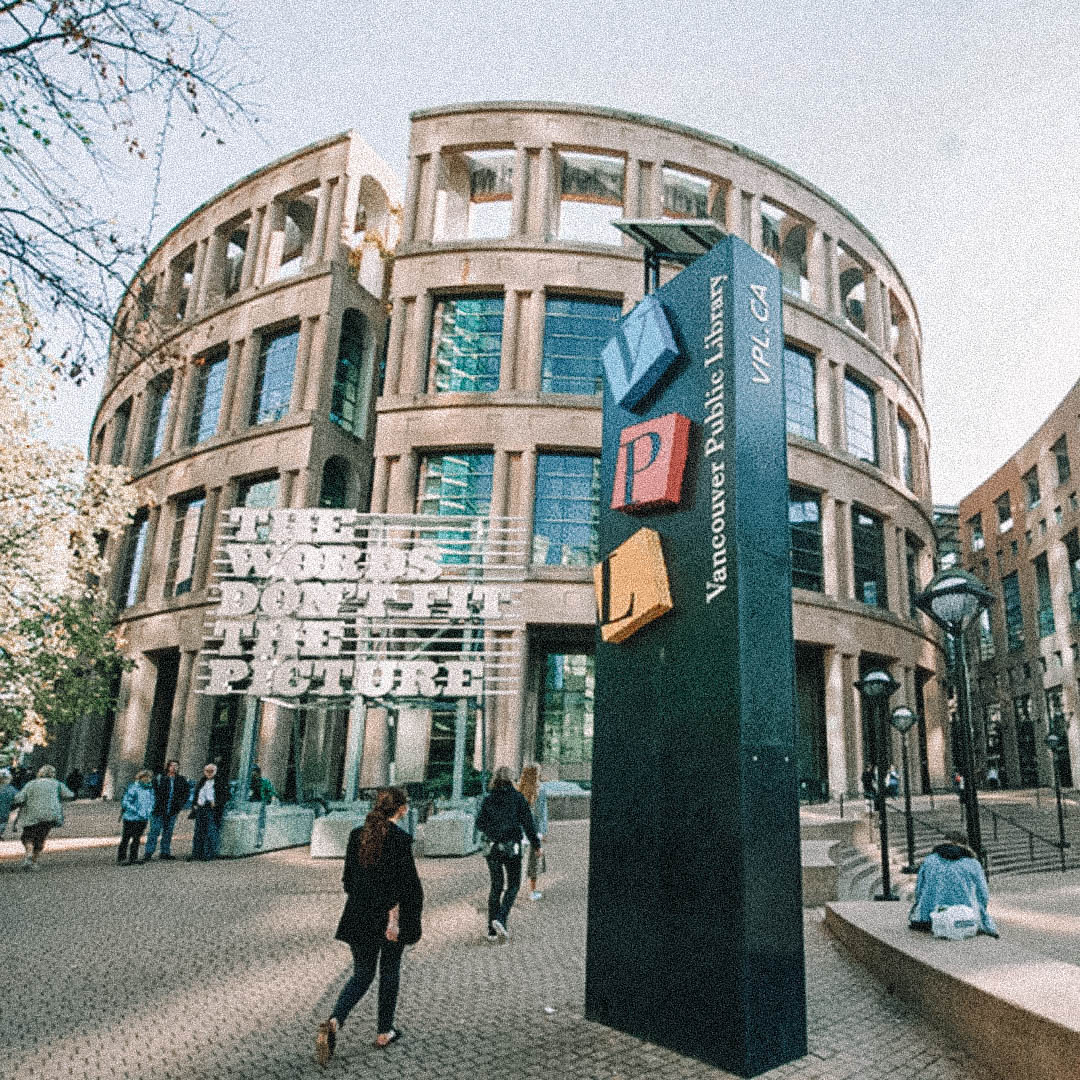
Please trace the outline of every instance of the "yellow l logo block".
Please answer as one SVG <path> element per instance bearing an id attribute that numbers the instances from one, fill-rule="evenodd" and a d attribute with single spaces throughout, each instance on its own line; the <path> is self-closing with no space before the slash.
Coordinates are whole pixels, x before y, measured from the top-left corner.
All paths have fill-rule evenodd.
<path id="1" fill-rule="evenodd" d="M 622 642 L 649 623 L 672 609 L 673 605 L 659 534 L 653 530 L 642 527 L 593 569 L 602 641 L 614 643 Z"/>

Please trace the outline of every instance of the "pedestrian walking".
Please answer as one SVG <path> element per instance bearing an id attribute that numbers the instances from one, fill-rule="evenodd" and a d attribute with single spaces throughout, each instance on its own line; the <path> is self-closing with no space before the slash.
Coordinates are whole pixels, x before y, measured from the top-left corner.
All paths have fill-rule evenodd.
<path id="1" fill-rule="evenodd" d="M 202 779 L 198 783 L 194 797 L 191 815 L 195 822 L 192 852 L 188 861 L 207 861 L 216 858 L 220 839 L 220 828 L 228 798 L 228 786 L 224 776 L 220 774 L 216 764 L 210 763 L 204 767 Z"/>
<path id="2" fill-rule="evenodd" d="M 886 795 L 891 798 L 896 798 L 899 793 L 900 777 L 897 769 L 895 765 L 890 765 L 885 780 L 885 785 Z"/>
<path id="3" fill-rule="evenodd" d="M 143 861 L 149 861 L 155 853 L 159 839 L 161 844 L 160 861 L 172 861 L 174 857 L 171 852 L 171 843 L 176 821 L 180 812 L 187 804 L 190 792 L 190 784 L 179 772 L 179 762 L 171 759 L 166 766 L 166 771 L 159 776 L 154 784 L 154 803 Z"/>
<path id="4" fill-rule="evenodd" d="M 64 823 L 61 800 L 71 800 L 74 796 L 70 789 L 56 778 L 56 768 L 50 764 L 39 767 L 36 778 L 25 783 L 14 798 L 14 805 L 20 808 L 18 820 L 22 830 L 21 837 L 25 853 L 22 866 L 27 869 L 36 869 L 48 834 L 53 827 Z"/>
<path id="5" fill-rule="evenodd" d="M 542 844 L 546 839 L 548 828 L 547 794 L 539 780 L 539 767 L 535 764 L 528 764 L 523 769 L 517 785 L 529 806 L 534 822 L 537 835 Z M 526 863 L 525 872 L 530 884 L 530 900 L 535 901 L 542 899 L 543 894 L 538 887 L 539 875 L 546 870 L 546 854 L 530 843 Z"/>
<path id="6" fill-rule="evenodd" d="M 121 800 L 121 813 L 122 833 L 117 856 L 117 864 L 122 865 L 133 865 L 137 862 L 141 837 L 147 826 L 154 805 L 153 774 L 149 769 L 143 769 L 136 773 L 134 781 L 128 786 Z"/>
<path id="7" fill-rule="evenodd" d="M 509 914 L 520 888 L 522 865 L 522 838 L 526 835 L 539 856 L 542 849 L 530 809 L 523 795 L 514 787 L 512 770 L 506 766 L 499 766 L 493 775 L 490 793 L 484 798 L 475 826 L 486 837 L 488 844 L 486 856 L 491 882 L 488 905 L 488 941 L 506 941 L 510 938 L 507 926 Z"/>
<path id="8" fill-rule="evenodd" d="M 13 783 L 10 769 L 0 769 L 0 841 L 4 838 L 8 820 L 10 816 L 17 790 Z"/>
<path id="9" fill-rule="evenodd" d="M 400 787 L 381 788 L 363 826 L 352 830 L 348 839 L 343 876 L 347 900 L 335 936 L 350 946 L 355 970 L 341 991 L 330 1017 L 318 1025 L 315 1054 L 317 1063 L 324 1066 L 334 1054 L 338 1032 L 352 1010 L 369 988 L 379 967 L 377 1036 L 374 1045 L 382 1050 L 402 1037 L 394 1025 L 403 948 L 420 940 L 423 891 L 413 857 L 411 836 L 398 826 L 408 810 L 407 792 Z"/>

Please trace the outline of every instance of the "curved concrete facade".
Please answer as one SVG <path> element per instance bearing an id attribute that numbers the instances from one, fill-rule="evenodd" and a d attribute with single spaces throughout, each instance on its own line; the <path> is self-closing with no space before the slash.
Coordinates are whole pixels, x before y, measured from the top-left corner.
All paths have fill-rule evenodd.
<path id="1" fill-rule="evenodd" d="M 499 700 L 472 732 L 477 757 L 502 764 L 538 758 L 547 776 L 583 780 L 589 776 L 594 605 L 589 565 L 595 556 L 580 526 L 581 503 L 603 496 L 589 486 L 589 469 L 601 446 L 601 401 L 594 375 L 605 326 L 643 296 L 642 251 L 609 227 L 610 218 L 709 217 L 779 262 L 785 284 L 784 329 L 789 348 L 789 464 L 801 558 L 794 607 L 801 712 L 800 771 L 810 798 L 858 791 L 865 735 L 854 683 L 862 669 L 887 664 L 904 689 L 896 695 L 917 709 L 922 779 L 942 783 L 948 767 L 938 683 L 940 652 L 928 623 L 910 612 L 911 587 L 929 579 L 935 555 L 918 316 L 901 274 L 868 231 L 824 193 L 772 162 L 709 134 L 618 111 L 539 103 L 484 103 L 414 113 L 401 227 L 388 286 L 390 317 L 381 387 L 363 437 L 345 436 L 327 415 L 343 309 L 360 310 L 374 348 L 383 334 L 379 299 L 361 288 L 347 256 L 362 174 L 373 178 L 393 203 L 393 182 L 350 135 L 316 145 L 239 183 L 178 226 L 149 259 L 141 278 L 156 280 L 155 296 L 174 296 L 178 254 L 194 253 L 189 291 L 197 307 L 168 330 L 162 349 L 189 360 L 220 341 L 231 344 L 223 399 L 233 419 L 203 444 L 183 446 L 185 367 L 178 363 L 180 409 L 167 450 L 136 478 L 149 503 L 143 597 L 123 614 L 124 631 L 141 664 L 126 686 L 109 758 L 130 768 L 150 757 L 154 738 L 191 769 L 205 752 L 209 716 L 187 691 L 198 641 L 210 540 L 204 538 L 191 594 L 162 601 L 169 563 L 170 505 L 177 494 L 204 488 L 210 517 L 235 501 L 238 478 L 277 469 L 282 505 L 314 505 L 325 459 L 341 455 L 355 471 L 348 504 L 379 511 L 447 510 L 452 472 L 491 513 L 520 516 L 535 539 L 526 588 L 527 629 L 518 697 Z M 232 220 L 250 211 L 253 235 L 305 185 L 312 192 L 313 251 L 293 278 L 267 281 L 281 243 L 261 233 L 250 271 L 244 255 L 237 295 L 221 300 L 201 268 L 220 262 Z M 405 709 L 395 718 L 373 710 L 367 718 L 362 783 L 422 778 L 432 770 L 438 731 L 430 713 Z M 299 319 L 296 378 L 286 414 L 266 425 L 249 423 L 260 327 Z M 151 394 L 161 358 L 125 367 L 116 357 L 91 443 L 95 453 L 108 453 L 116 410 L 133 399 L 131 446 L 139 447 L 140 394 Z M 155 712 L 155 649 L 180 648 L 175 702 L 165 739 Z M 281 779 L 289 741 L 266 718 L 261 758 L 264 770 Z M 333 753 L 341 738 L 321 731 L 322 753 Z"/>

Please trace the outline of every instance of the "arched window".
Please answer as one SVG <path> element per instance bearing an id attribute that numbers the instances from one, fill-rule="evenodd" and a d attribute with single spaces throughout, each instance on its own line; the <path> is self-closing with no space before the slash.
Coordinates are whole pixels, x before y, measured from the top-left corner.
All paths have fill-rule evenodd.
<path id="1" fill-rule="evenodd" d="M 323 469 L 319 504 L 320 508 L 347 508 L 350 482 L 350 466 L 346 460 L 337 456 L 328 458 Z"/>

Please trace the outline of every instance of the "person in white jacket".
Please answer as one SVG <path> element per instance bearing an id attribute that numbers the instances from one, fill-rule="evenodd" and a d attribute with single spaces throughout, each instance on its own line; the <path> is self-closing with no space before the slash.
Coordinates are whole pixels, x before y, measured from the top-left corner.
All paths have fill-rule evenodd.
<path id="1" fill-rule="evenodd" d="M 20 808 L 18 821 L 22 830 L 21 837 L 25 853 L 22 867 L 35 870 L 48 833 L 54 826 L 63 824 L 62 800 L 74 799 L 74 794 L 67 786 L 57 779 L 55 767 L 51 765 L 43 765 L 38 771 L 35 779 L 25 784 L 15 797 L 14 805 Z"/>

